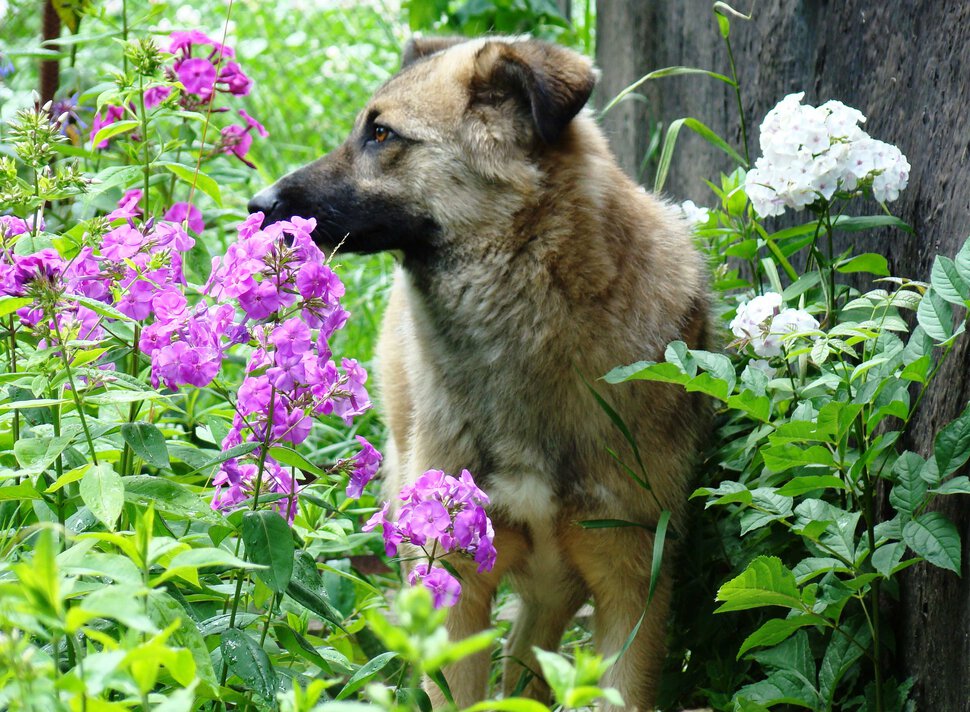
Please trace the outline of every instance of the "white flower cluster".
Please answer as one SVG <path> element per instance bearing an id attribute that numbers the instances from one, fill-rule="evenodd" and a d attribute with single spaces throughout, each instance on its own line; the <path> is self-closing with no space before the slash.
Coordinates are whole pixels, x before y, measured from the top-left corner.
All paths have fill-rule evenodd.
<path id="1" fill-rule="evenodd" d="M 804 92 L 787 96 L 767 114 L 760 128 L 760 143 L 762 155 L 746 176 L 745 191 L 758 213 L 764 217 L 783 214 L 786 207 L 800 209 L 812 204 L 821 196 L 829 200 L 837 190 L 852 191 L 861 183 L 870 180 L 873 196 L 881 202 L 894 201 L 907 184 L 911 165 L 896 146 L 873 139 L 858 126 L 867 120 L 862 113 L 837 101 L 829 101 L 816 108 L 801 104 Z"/>
<path id="2" fill-rule="evenodd" d="M 783 308 L 782 296 L 775 292 L 768 292 L 740 305 L 730 327 L 734 335 L 739 339 L 749 343 L 756 355 L 765 358 L 781 355 L 783 339 L 788 334 L 802 332 L 813 331 L 819 328 L 819 322 L 806 311 L 801 309 Z"/>
<path id="3" fill-rule="evenodd" d="M 710 218 L 710 213 L 709 208 L 698 206 L 691 200 L 685 200 L 679 207 L 684 217 L 691 226 L 695 228 L 706 224 Z"/>

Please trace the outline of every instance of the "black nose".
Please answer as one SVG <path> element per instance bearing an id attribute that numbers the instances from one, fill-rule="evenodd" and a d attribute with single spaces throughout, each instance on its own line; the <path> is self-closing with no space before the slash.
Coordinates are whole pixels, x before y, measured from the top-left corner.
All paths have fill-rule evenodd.
<path id="1" fill-rule="evenodd" d="M 250 214 L 257 212 L 263 212 L 268 221 L 279 204 L 279 200 L 275 188 L 272 186 L 261 191 L 250 200 L 247 207 Z"/>

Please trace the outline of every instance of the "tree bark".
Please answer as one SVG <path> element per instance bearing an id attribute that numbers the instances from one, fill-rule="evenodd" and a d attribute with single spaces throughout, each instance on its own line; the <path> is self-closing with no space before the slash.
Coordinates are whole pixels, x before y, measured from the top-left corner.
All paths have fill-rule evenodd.
<path id="1" fill-rule="evenodd" d="M 756 3 L 736 1 L 739 11 L 755 10 L 752 22 L 731 18 L 731 38 L 742 89 L 752 162 L 758 155 L 758 122 L 786 94 L 804 90 L 808 104 L 837 99 L 867 114 L 866 131 L 875 138 L 898 145 L 912 165 L 909 186 L 890 210 L 915 228 L 915 236 L 885 229 L 851 236 L 856 252 L 871 251 L 886 254 L 893 274 L 926 280 L 935 254 L 952 256 L 970 233 L 970 43 L 970 3 L 958 0 L 919 0 L 873 3 L 866 0 L 766 0 Z M 938 508 L 955 522 L 963 537 L 962 578 L 922 563 L 902 578 L 900 614 L 894 618 L 897 651 L 903 668 L 895 674 L 914 677 L 917 708 L 945 712 L 970 710 L 970 512 L 966 496 L 944 497 Z M 601 103 L 648 71 L 672 65 L 693 66 L 729 74 L 728 57 L 708 0 L 682 0 L 678 2 L 598 1 L 598 61 L 603 73 Z M 699 119 L 734 145 L 741 145 L 734 90 L 715 80 L 692 75 L 656 81 L 649 105 L 665 123 L 688 115 Z M 925 455 L 931 450 L 934 433 L 964 408 L 970 398 L 970 350 L 965 336 L 941 371 L 914 424 L 911 445 Z M 686 130 L 679 139 L 666 188 L 670 198 L 706 204 L 714 199 L 703 181 L 733 168 L 726 156 Z M 638 107 L 620 105 L 624 111 L 605 119 L 607 131 L 624 168 L 632 174 L 646 144 Z"/>
<path id="2" fill-rule="evenodd" d="M 39 92 L 41 105 L 53 99 L 59 84 L 59 59 L 43 59 L 40 63 L 40 69 Z M 61 33 L 61 20 L 54 7 L 52 0 L 40 0 L 43 6 L 42 33 L 42 39 L 45 41 L 59 38 Z"/>

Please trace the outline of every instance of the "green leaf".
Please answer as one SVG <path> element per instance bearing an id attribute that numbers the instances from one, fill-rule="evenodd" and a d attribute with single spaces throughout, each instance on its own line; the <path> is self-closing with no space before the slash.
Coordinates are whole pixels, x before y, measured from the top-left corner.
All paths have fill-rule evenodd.
<path id="1" fill-rule="evenodd" d="M 970 283 L 970 237 L 964 243 L 954 259 L 954 263 L 958 274 L 965 283 Z"/>
<path id="2" fill-rule="evenodd" d="M 792 497 L 798 496 L 814 490 L 823 489 L 829 489 L 848 490 L 849 488 L 840 478 L 830 475 L 821 475 L 817 476 L 801 476 L 793 478 L 777 489 L 777 494 Z"/>
<path id="3" fill-rule="evenodd" d="M 386 652 L 377 656 L 359 668 L 335 697 L 334 700 L 341 700 L 345 699 L 369 682 L 382 669 L 392 660 L 399 656 L 394 652 Z"/>
<path id="4" fill-rule="evenodd" d="M 210 507 L 196 492 L 181 484 L 159 476 L 138 475 L 125 477 L 125 500 L 147 507 L 150 503 L 161 514 L 180 519 L 200 520 L 218 524 L 225 523 L 224 518 Z"/>
<path id="5" fill-rule="evenodd" d="M 735 87 L 734 81 L 728 77 L 714 72 L 697 68 L 678 66 L 672 66 L 653 71 L 641 77 L 618 93 L 600 112 L 601 116 L 606 114 L 616 105 L 646 82 L 656 79 L 673 76 L 698 74 L 705 75 Z"/>
<path id="6" fill-rule="evenodd" d="M 834 709 L 835 694 L 838 683 L 868 648 L 870 639 L 868 628 L 863 620 L 853 619 L 840 626 L 840 632 L 833 633 L 825 652 L 818 672 L 819 692 L 827 709 Z"/>
<path id="7" fill-rule="evenodd" d="M 40 500 L 44 498 L 33 486 L 29 481 L 24 481 L 19 484 L 10 486 L 0 486 L 0 502 L 9 501 L 32 500 Z"/>
<path id="8" fill-rule="evenodd" d="M 267 654 L 251 636 L 237 628 L 230 628 L 221 636 L 220 647 L 224 660 L 230 672 L 243 681 L 246 687 L 253 691 L 268 703 L 274 703 L 279 685 L 277 674 Z"/>
<path id="9" fill-rule="evenodd" d="M 904 221 L 894 216 L 882 215 L 876 215 L 874 216 L 840 216 L 833 220 L 833 226 L 836 231 L 851 232 L 866 231 L 871 229 L 887 227 L 895 227 L 911 234 L 915 231 Z"/>
<path id="10" fill-rule="evenodd" d="M 276 593 L 284 593 L 292 577 L 295 547 L 292 534 L 286 521 L 273 509 L 245 513 L 242 523 L 242 537 L 246 550 L 248 561 L 267 567 L 256 571 L 257 576 Z"/>
<path id="11" fill-rule="evenodd" d="M 495 700 L 489 700 L 477 703 L 469 707 L 463 709 L 462 712 L 489 712 L 494 710 L 496 712 L 549 712 L 549 707 L 537 701 L 525 698 L 518 697 Z"/>
<path id="12" fill-rule="evenodd" d="M 853 273 L 864 272 L 874 274 L 881 276 L 886 276 L 890 275 L 887 259 L 882 255 L 874 253 L 863 253 L 840 263 L 836 267 L 837 271 L 843 273 Z"/>
<path id="13" fill-rule="evenodd" d="M 694 118 L 687 117 L 671 122 L 667 130 L 662 147 L 654 184 L 654 192 L 662 192 L 671 164 L 678 135 L 682 127 L 687 127 L 699 135 L 706 141 L 726 154 L 738 165 L 747 166 L 746 160 L 725 141 L 707 126 Z"/>
<path id="14" fill-rule="evenodd" d="M 133 130 L 139 127 L 140 123 L 138 120 L 130 119 L 128 120 L 118 121 L 103 127 L 99 130 L 91 141 L 91 146 L 98 147 L 101 143 L 119 135 Z"/>
<path id="15" fill-rule="evenodd" d="M 286 590 L 289 596 L 312 612 L 339 628 L 343 629 L 342 621 L 344 616 L 330 603 L 323 579 L 316 567 L 316 562 L 313 556 L 305 551 L 298 551 L 295 557 L 292 576 Z"/>
<path id="16" fill-rule="evenodd" d="M 121 430 L 122 436 L 134 452 L 149 465 L 159 468 L 169 467 L 169 458 L 165 438 L 155 425 L 146 422 L 122 423 Z"/>
<path id="17" fill-rule="evenodd" d="M 80 295 L 72 294 L 71 301 L 76 302 L 102 316 L 117 320 L 134 323 L 137 321 L 121 312 L 114 307 L 103 302 Z"/>
<path id="18" fill-rule="evenodd" d="M 645 490 L 651 490 L 648 474 L 645 467 L 635 438 L 622 418 L 591 384 L 587 382 L 584 377 L 583 381 L 601 409 L 621 433 L 631 449 L 641 474 L 636 480 Z"/>
<path id="19" fill-rule="evenodd" d="M 970 286 L 961 275 L 955 262 L 949 258 L 938 254 L 933 264 L 931 274 L 931 283 L 934 290 L 944 299 L 951 304 L 962 305 L 970 298 Z"/>
<path id="20" fill-rule="evenodd" d="M 777 557 L 759 556 L 753 560 L 740 575 L 722 585 L 715 599 L 724 603 L 715 612 L 737 611 L 766 606 L 780 606 L 797 610 L 804 608 L 794 575 Z"/>
<path id="21" fill-rule="evenodd" d="M 268 454 L 280 463 L 296 468 L 320 477 L 327 477 L 328 473 L 312 463 L 305 457 L 297 451 L 285 446 L 275 446 L 270 448 Z"/>
<path id="22" fill-rule="evenodd" d="M 936 566 L 953 571 L 959 575 L 961 558 L 961 542 L 959 534 L 953 523 L 938 512 L 928 512 L 907 523 L 903 528 L 903 539 L 914 552 Z"/>
<path id="23" fill-rule="evenodd" d="M 800 628 L 816 624 L 818 620 L 807 614 L 802 614 L 789 618 L 768 620 L 744 640 L 737 654 L 736 659 L 740 659 L 744 653 L 755 647 L 774 646 L 784 641 Z"/>
<path id="24" fill-rule="evenodd" d="M 122 510 L 124 504 L 125 492 L 124 482 L 110 463 L 100 462 L 99 464 L 88 469 L 82 478 L 79 487 L 81 498 L 89 509 L 109 530 L 114 531 L 116 522 Z"/>
<path id="25" fill-rule="evenodd" d="M 934 453 L 940 477 L 944 479 L 961 467 L 970 457 L 970 406 L 968 406 L 957 419 L 946 425 L 938 434 L 935 440 Z"/>
<path id="26" fill-rule="evenodd" d="M 906 545 L 902 542 L 891 542 L 878 547 L 873 553 L 871 557 L 871 561 L 876 571 L 884 577 L 888 578 L 895 572 L 896 568 L 901 562 L 906 550 Z"/>
<path id="27" fill-rule="evenodd" d="M 890 493 L 889 500 L 894 509 L 902 514 L 908 519 L 924 504 L 929 484 L 920 476 L 925 463 L 924 459 L 915 452 L 906 451 L 898 458 L 893 467 L 896 480 Z"/>
<path id="28" fill-rule="evenodd" d="M 952 306 L 940 296 L 936 290 L 931 288 L 924 296 L 919 305 L 917 312 L 917 319 L 919 324 L 927 334 L 937 342 L 944 342 L 948 340 L 954 335 Z"/>
<path id="29" fill-rule="evenodd" d="M 73 437 L 46 437 L 44 438 L 26 438 L 17 440 L 14 444 L 14 454 L 24 474 L 35 474 L 45 471 L 63 452 L 73 441 Z"/>
<path id="30" fill-rule="evenodd" d="M 172 596 L 160 590 L 151 591 L 147 599 L 147 610 L 149 615 L 159 628 L 164 629 L 176 620 L 180 621 L 179 628 L 171 635 L 170 643 L 189 650 L 195 662 L 197 677 L 214 690 L 218 685 L 208 649 L 194 621 L 185 608 Z"/>
<path id="31" fill-rule="evenodd" d="M 939 495 L 966 494 L 970 494 L 970 479 L 966 475 L 953 478 L 930 490 L 931 493 Z"/>
<path id="32" fill-rule="evenodd" d="M 34 301 L 32 297 L 21 297 L 5 296 L 0 298 L 0 318 L 4 317 L 22 308 L 29 306 Z"/>
<path id="33" fill-rule="evenodd" d="M 177 163 L 161 162 L 156 162 L 156 165 L 162 165 L 174 174 L 181 180 L 190 186 L 196 187 L 207 195 L 221 208 L 222 202 L 221 194 L 218 183 L 213 179 L 204 173 Z"/>
<path id="34" fill-rule="evenodd" d="M 792 444 L 783 444 L 763 448 L 761 452 L 764 460 L 765 466 L 774 472 L 781 472 L 794 467 L 805 466 L 820 466 L 828 468 L 834 468 L 835 464 L 832 454 L 826 447 L 818 445 L 802 448 Z"/>

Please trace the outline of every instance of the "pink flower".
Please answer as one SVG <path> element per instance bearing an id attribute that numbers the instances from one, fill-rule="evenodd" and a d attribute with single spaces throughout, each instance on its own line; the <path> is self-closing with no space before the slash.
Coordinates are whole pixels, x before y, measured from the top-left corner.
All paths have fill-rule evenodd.
<path id="1" fill-rule="evenodd" d="M 190 58 L 179 63 L 176 69 L 176 74 L 187 92 L 198 95 L 204 99 L 212 94 L 217 75 L 215 66 L 207 59 L 199 58 Z"/>
<path id="2" fill-rule="evenodd" d="M 171 87 L 165 86 L 153 86 L 146 90 L 144 94 L 145 105 L 146 109 L 151 109 L 157 106 L 170 96 L 172 91 Z"/>
<path id="3" fill-rule="evenodd" d="M 189 229 L 198 234 L 202 233 L 205 227 L 201 212 L 197 207 L 185 202 L 178 202 L 173 204 L 165 214 L 163 220 L 179 223 L 186 223 Z"/>
<path id="4" fill-rule="evenodd" d="M 415 585 L 419 582 L 432 593 L 434 608 L 450 607 L 456 604 L 460 597 L 461 591 L 461 585 L 448 571 L 440 567 L 430 567 L 423 563 L 413 567 L 408 576 L 409 585 Z"/>
<path id="5" fill-rule="evenodd" d="M 363 489 L 366 485 L 376 474 L 382 460 L 382 456 L 363 436 L 355 436 L 362 449 L 352 458 L 353 468 L 346 490 L 347 497 L 357 499 L 362 495 Z"/>
<path id="6" fill-rule="evenodd" d="M 89 137 L 93 141 L 99 130 L 120 120 L 124 115 L 125 111 L 123 107 L 108 105 L 99 113 L 95 115 Z M 93 147 L 97 149 L 105 149 L 109 144 L 110 139 L 106 139 Z"/>
<path id="7" fill-rule="evenodd" d="M 244 74 L 240 66 L 235 61 L 228 61 L 219 73 L 218 82 L 226 84 L 226 88 L 229 93 L 240 96 L 249 94 L 252 85 L 252 81 L 248 76 Z"/>

